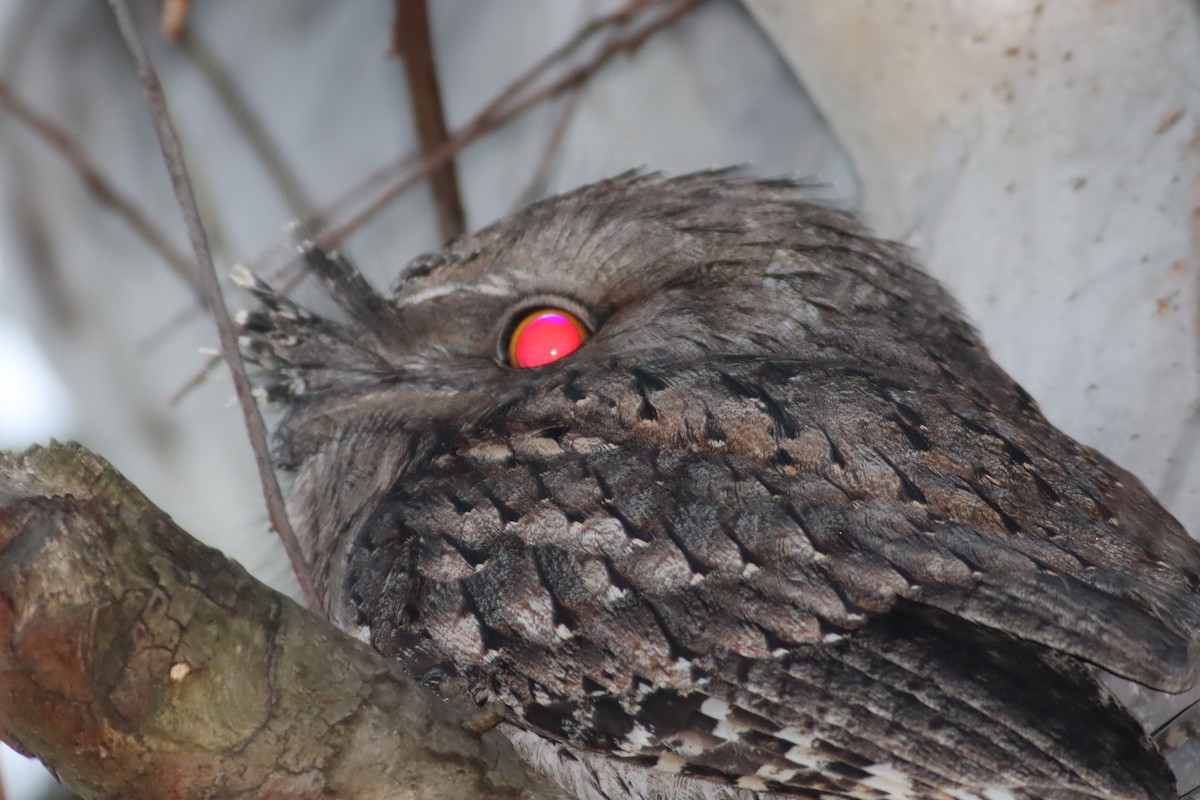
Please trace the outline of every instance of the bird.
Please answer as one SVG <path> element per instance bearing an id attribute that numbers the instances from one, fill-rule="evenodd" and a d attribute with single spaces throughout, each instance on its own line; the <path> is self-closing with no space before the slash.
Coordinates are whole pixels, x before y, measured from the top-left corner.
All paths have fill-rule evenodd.
<path id="1" fill-rule="evenodd" d="M 305 239 L 298 248 L 336 309 L 319 315 L 242 270 L 257 305 L 241 315 L 241 348 L 257 367 L 262 398 L 279 408 L 272 458 L 290 482 L 288 502 L 326 615 L 448 700 L 467 709 L 502 707 L 502 729 L 534 767 L 580 798 L 1052 800 L 1174 798 L 1175 782 L 1159 748 L 1102 683 L 1110 675 L 1176 694 L 1195 685 L 1200 654 L 1200 548 L 1136 477 L 1048 423 L 1033 398 L 998 366 L 950 296 L 901 245 L 876 239 L 850 214 L 813 202 L 805 182 L 713 170 L 671 177 L 637 170 L 548 199 L 407 264 L 386 292 L 375 288 L 346 258 Z"/>

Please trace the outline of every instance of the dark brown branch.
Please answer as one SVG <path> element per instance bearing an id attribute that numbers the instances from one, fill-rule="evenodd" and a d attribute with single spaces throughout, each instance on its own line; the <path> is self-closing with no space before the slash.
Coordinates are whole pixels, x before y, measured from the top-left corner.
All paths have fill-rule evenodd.
<path id="1" fill-rule="evenodd" d="M 122 36 L 133 58 L 169 174 L 200 268 L 199 275 L 218 330 L 222 355 L 229 366 L 257 464 L 269 517 L 285 548 L 300 587 L 311 608 L 317 608 L 318 602 L 312 584 L 308 565 L 290 525 L 277 479 L 270 460 L 266 429 L 253 394 L 253 390 L 237 345 L 237 334 L 227 310 L 176 132 L 168 114 L 161 85 L 144 49 L 124 0 L 110 0 Z"/>
<path id="2" fill-rule="evenodd" d="M 433 52 L 426 0 L 395 0 L 395 16 L 392 34 L 391 50 L 402 59 L 421 152 L 426 156 L 442 147 L 448 139 L 448 135 Z M 429 174 L 429 179 L 442 240 L 448 241 L 461 235 L 465 229 L 465 216 L 460 195 L 456 166 L 451 155 Z"/>
<path id="3" fill-rule="evenodd" d="M 194 263 L 173 246 L 168 239 L 133 201 L 115 189 L 113 183 L 102 173 L 77 142 L 58 124 L 34 110 L 5 82 L 0 79 L 0 106 L 33 131 L 68 163 L 78 175 L 91 195 L 101 206 L 109 208 L 125 221 L 137 236 L 163 259 L 177 276 L 192 290 L 199 301 L 203 298 Z"/>
<path id="4" fill-rule="evenodd" d="M 271 798 L 371 800 L 457 798 L 548 800 L 563 796 L 539 784 L 527 771 L 499 731 L 476 737 L 462 727 L 469 718 L 396 671 L 395 665 L 249 576 L 240 566 L 188 536 L 108 464 L 75 444 L 0 455 L 0 737 L 18 750 L 40 757 L 67 783 L 90 798 Z"/>

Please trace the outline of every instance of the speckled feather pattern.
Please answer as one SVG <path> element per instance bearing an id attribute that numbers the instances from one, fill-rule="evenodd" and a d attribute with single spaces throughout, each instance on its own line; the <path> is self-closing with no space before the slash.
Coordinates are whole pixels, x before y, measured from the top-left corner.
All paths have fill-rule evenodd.
<path id="1" fill-rule="evenodd" d="M 508 733 L 536 765 L 585 798 L 746 798 L 767 796 L 1010 800 L 1174 797 L 1173 781 L 1158 751 L 1096 679 L 1097 668 L 1167 691 L 1185 690 L 1197 679 L 1200 549 L 1135 478 L 1048 424 L 1031 398 L 996 366 L 942 288 L 912 265 L 904 249 L 872 239 L 849 216 L 808 203 L 801 186 L 704 173 L 672 179 L 629 174 L 540 204 L 404 269 L 390 297 L 377 293 L 344 259 L 308 248 L 306 258 L 345 318 L 320 318 L 245 275 L 262 306 L 243 318 L 243 348 L 262 367 L 266 395 L 287 409 L 277 431 L 277 465 L 294 475 L 291 504 L 331 617 L 457 703 L 505 703 Z M 503 340 L 517 314 L 547 304 L 578 312 L 595 334 L 578 352 L 543 368 L 517 371 L 503 364 Z"/>

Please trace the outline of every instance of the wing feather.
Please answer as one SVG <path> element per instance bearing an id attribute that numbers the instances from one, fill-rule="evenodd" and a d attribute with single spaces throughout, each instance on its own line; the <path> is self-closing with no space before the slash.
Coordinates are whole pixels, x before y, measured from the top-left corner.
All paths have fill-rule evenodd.
<path id="1" fill-rule="evenodd" d="M 476 699 L 507 702 L 524 726 L 576 749 L 608 752 L 670 772 L 692 774 L 754 790 L 806 796 L 825 791 L 855 797 L 1160 798 L 1173 791 L 1165 764 L 1136 724 L 1110 699 L 1083 661 L 1154 687 L 1177 691 L 1195 681 L 1200 604 L 1195 592 L 1198 549 L 1150 498 L 1107 503 L 1118 483 L 1124 496 L 1146 492 L 1138 483 L 1033 415 L 1018 427 L 978 398 L 917 389 L 898 379 L 796 363 L 768 402 L 757 393 L 753 362 L 693 374 L 679 382 L 694 399 L 649 397 L 688 410 L 676 422 L 620 420 L 629 436 L 616 440 L 603 388 L 574 375 L 570 405 L 524 413 L 518 403 L 491 439 L 432 457 L 425 473 L 406 476 L 362 530 L 348 569 L 350 593 L 377 649 L 417 665 L 437 659 L 437 643 L 456 643 L 447 658 Z M 401 603 L 370 576 L 408 569 L 423 577 L 388 582 L 425 598 Z M 686 391 L 663 379 L 658 394 Z M 788 365 L 771 364 L 773 381 Z"/>

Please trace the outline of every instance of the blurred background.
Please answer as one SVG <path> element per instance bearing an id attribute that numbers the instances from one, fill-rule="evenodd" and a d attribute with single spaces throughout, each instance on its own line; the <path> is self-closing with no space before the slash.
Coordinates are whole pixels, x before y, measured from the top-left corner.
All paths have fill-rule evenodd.
<path id="1" fill-rule="evenodd" d="M 407 0 L 130 1 L 166 89 L 222 275 L 237 262 L 269 275 L 289 261 L 289 222 L 317 217 L 315 228 L 351 229 L 343 247 L 381 287 L 414 255 L 439 247 L 456 224 L 422 180 L 362 221 L 359 214 L 422 159 L 415 74 L 438 79 L 466 228 L 476 229 L 535 199 L 635 167 L 672 172 L 739 164 L 751 175 L 803 177 L 819 201 L 858 211 L 879 234 L 908 243 L 961 302 L 998 360 L 1039 400 L 1052 422 L 1136 473 L 1194 534 L 1200 530 L 1200 329 L 1200 5 L 1193 0 L 1008 0 L 1004 2 L 823 0 L 439 0 L 427 3 L 433 64 L 420 67 L 420 23 Z M 106 4 L 95 0 L 0 0 L 0 448 L 22 448 L 48 438 L 77 439 L 108 459 L 192 534 L 228 553 L 269 584 L 294 593 L 286 560 L 270 532 L 242 423 L 224 367 L 209 363 L 217 335 L 195 298 L 186 238 L 136 80 Z M 35 763 L 4 750 L 0 774 L 8 800 L 53 797 L 53 782 Z M 1150 697 L 1127 687 L 1124 694 L 1150 727 L 1169 717 L 1181 700 Z M 514 95 L 504 90 L 547 57 L 546 68 Z"/>

